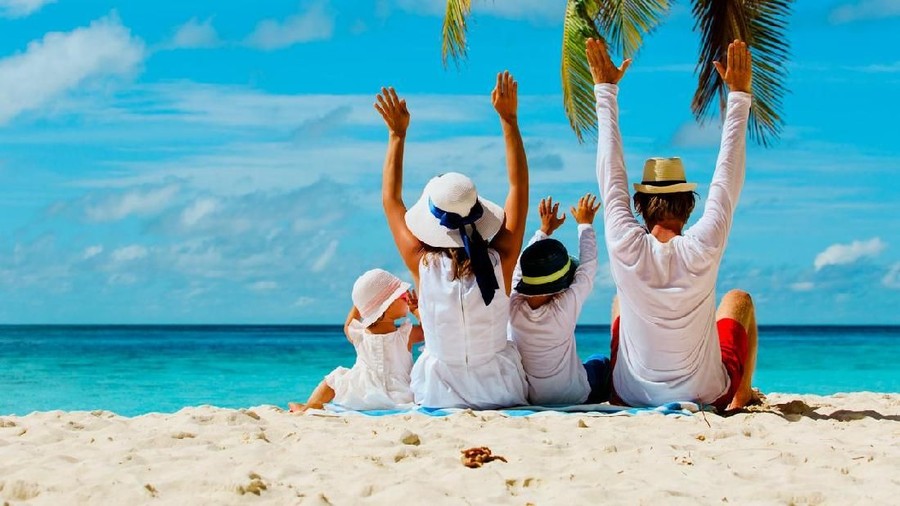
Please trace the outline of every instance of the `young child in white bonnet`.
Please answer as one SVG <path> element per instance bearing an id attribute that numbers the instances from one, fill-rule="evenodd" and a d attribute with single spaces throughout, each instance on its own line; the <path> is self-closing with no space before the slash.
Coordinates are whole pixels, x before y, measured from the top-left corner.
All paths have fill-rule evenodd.
<path id="1" fill-rule="evenodd" d="M 293 403 L 289 404 L 291 412 L 300 412 L 310 409 L 321 409 L 325 403 L 332 402 L 346 408 L 357 410 L 390 409 L 413 403 L 413 395 L 410 389 L 410 373 L 412 366 L 411 347 L 424 339 L 420 325 L 413 326 L 407 317 L 411 311 L 414 315 L 417 310 L 417 300 L 409 285 L 385 270 L 373 269 L 360 276 L 354 284 L 352 292 L 353 305 L 344 327 L 345 334 L 356 350 L 357 358 L 353 368 L 338 367 L 325 377 L 309 397 L 305 404 Z M 397 323 L 399 319 L 404 319 L 398 327 Z"/>

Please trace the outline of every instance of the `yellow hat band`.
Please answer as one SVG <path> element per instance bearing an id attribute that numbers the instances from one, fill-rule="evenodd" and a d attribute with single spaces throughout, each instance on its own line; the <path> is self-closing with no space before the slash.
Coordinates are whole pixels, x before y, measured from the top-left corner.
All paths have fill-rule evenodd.
<path id="1" fill-rule="evenodd" d="M 522 276 L 522 282 L 531 285 L 541 285 L 554 282 L 564 277 L 569 271 L 571 267 L 571 257 L 565 265 L 559 270 L 553 273 L 543 276 L 532 277 L 528 276 Z"/>

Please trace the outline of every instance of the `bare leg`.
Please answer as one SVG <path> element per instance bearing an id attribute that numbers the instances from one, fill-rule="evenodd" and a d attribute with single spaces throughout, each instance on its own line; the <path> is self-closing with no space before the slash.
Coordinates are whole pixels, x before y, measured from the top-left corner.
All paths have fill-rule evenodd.
<path id="1" fill-rule="evenodd" d="M 619 299 L 617 295 L 613 299 L 611 310 L 611 315 L 610 324 L 611 328 L 610 355 L 610 395 L 609 402 L 613 405 L 626 405 L 618 396 L 615 391 L 615 385 L 612 377 L 617 358 L 618 346 L 618 335 L 614 340 L 612 333 L 617 318 L 619 318 Z"/>
<path id="2" fill-rule="evenodd" d="M 305 412 L 308 409 L 322 409 L 325 403 L 329 402 L 335 398 L 335 391 L 323 380 L 312 393 L 305 404 L 297 403 L 289 403 L 290 412 L 299 413 Z"/>
<path id="3" fill-rule="evenodd" d="M 739 290 L 732 290 L 724 296 L 717 311 L 716 317 L 717 321 L 724 318 L 734 319 L 742 325 L 747 332 L 748 342 L 748 351 L 745 363 L 743 365 L 743 376 L 733 399 L 727 409 L 732 410 L 739 409 L 759 399 L 752 389 L 752 378 L 756 365 L 758 346 L 758 332 L 753 302 L 749 293 Z"/>

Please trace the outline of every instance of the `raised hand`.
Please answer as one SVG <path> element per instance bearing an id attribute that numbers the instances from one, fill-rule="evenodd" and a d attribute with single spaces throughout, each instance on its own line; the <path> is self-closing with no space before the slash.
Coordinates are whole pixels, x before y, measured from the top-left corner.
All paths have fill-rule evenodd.
<path id="1" fill-rule="evenodd" d="M 545 234 L 549 236 L 565 222 L 566 216 L 565 212 L 563 212 L 562 216 L 557 216 L 559 204 L 552 201 L 552 197 L 548 197 L 541 200 L 539 204 L 539 213 L 541 220 L 541 231 Z"/>
<path id="2" fill-rule="evenodd" d="M 381 87 L 381 93 L 376 96 L 377 101 L 374 105 L 375 109 L 381 114 L 391 134 L 399 137 L 404 138 L 410 121 L 410 116 L 405 99 L 400 99 L 393 87 L 387 88 Z"/>
<path id="3" fill-rule="evenodd" d="M 418 308 L 419 306 L 417 292 L 413 289 L 411 289 L 406 292 L 405 297 L 409 310 L 412 313 L 418 318 Z"/>
<path id="4" fill-rule="evenodd" d="M 573 206 L 570 211 L 578 224 L 592 224 L 595 218 L 597 212 L 601 206 L 594 195 L 588 193 L 579 199 L 577 206 Z"/>
<path id="5" fill-rule="evenodd" d="M 589 38 L 586 42 L 586 52 L 592 76 L 595 84 L 616 84 L 621 80 L 632 61 L 631 59 L 624 60 L 621 65 L 617 67 L 612 61 L 608 53 L 606 42 L 597 39 Z"/>
<path id="6" fill-rule="evenodd" d="M 517 118 L 518 97 L 517 92 L 517 83 L 508 70 L 497 74 L 497 83 L 491 94 L 492 104 L 497 112 L 504 121 L 511 122 L 515 122 Z"/>
<path id="7" fill-rule="evenodd" d="M 728 47 L 727 54 L 726 67 L 720 61 L 714 61 L 713 64 L 721 77 L 731 91 L 751 93 L 752 87 L 752 59 L 750 51 L 746 43 L 736 38 Z"/>

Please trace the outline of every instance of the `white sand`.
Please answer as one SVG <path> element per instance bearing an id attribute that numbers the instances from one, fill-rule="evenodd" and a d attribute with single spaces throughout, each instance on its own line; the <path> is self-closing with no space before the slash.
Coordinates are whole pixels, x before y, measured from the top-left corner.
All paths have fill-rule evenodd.
<path id="1" fill-rule="evenodd" d="M 651 415 L 636 417 L 599 417 L 551 414 L 510 419 L 493 412 L 465 413 L 444 418 L 411 415 L 375 418 L 358 416 L 294 416 L 270 406 L 241 411 L 205 407 L 189 408 L 172 415 L 154 414 L 129 419 L 106 412 L 43 412 L 22 417 L 0 416 L 0 504 L 177 504 L 490 504 L 691 504 L 704 503 L 823 504 L 900 504 L 900 394 L 857 393 L 830 397 L 771 395 L 767 407 L 727 418 L 711 415 L 676 418 Z M 485 445 L 508 460 L 469 470 L 460 463 L 460 449 Z M 419 445 L 401 442 L 409 432 L 418 436 Z"/>

